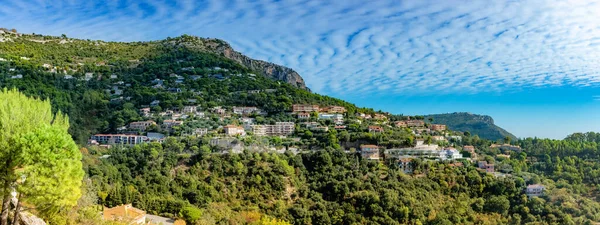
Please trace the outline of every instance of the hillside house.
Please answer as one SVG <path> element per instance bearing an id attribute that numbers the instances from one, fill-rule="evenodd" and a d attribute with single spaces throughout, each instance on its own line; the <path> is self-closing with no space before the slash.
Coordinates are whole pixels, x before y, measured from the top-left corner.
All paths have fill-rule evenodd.
<path id="1" fill-rule="evenodd" d="M 141 113 L 143 117 L 147 117 L 151 116 L 151 109 L 148 107 L 144 107 L 146 108 L 142 108 L 140 109 L 140 113 Z"/>
<path id="2" fill-rule="evenodd" d="M 412 163 L 413 159 L 411 158 L 402 158 L 398 160 L 398 165 L 401 170 L 406 174 L 412 174 L 413 172 L 413 168 Z"/>
<path id="3" fill-rule="evenodd" d="M 525 191 L 527 196 L 530 197 L 535 197 L 540 196 L 544 194 L 545 186 L 540 184 L 531 184 L 533 185 L 528 185 Z"/>
<path id="4" fill-rule="evenodd" d="M 426 123 L 422 120 L 407 120 L 406 123 L 408 127 L 423 127 L 425 124 Z"/>
<path id="5" fill-rule="evenodd" d="M 395 126 L 398 127 L 403 128 L 407 127 L 407 125 L 406 121 L 398 121 L 394 122 Z"/>
<path id="6" fill-rule="evenodd" d="M 442 160 L 453 160 L 462 159 L 462 155 L 457 149 L 451 148 L 446 148 L 440 152 L 440 154 L 439 158 Z"/>
<path id="7" fill-rule="evenodd" d="M 492 173 L 495 171 L 494 166 L 494 164 L 490 164 L 485 161 L 479 161 L 478 163 L 478 167 L 480 170 L 484 170 L 485 172 Z"/>
<path id="8" fill-rule="evenodd" d="M 431 124 L 430 127 L 431 130 L 436 131 L 443 131 L 447 129 L 446 125 L 438 124 Z"/>
<path id="9" fill-rule="evenodd" d="M 197 109 L 197 106 L 184 106 L 182 110 L 182 113 L 188 114 L 192 114 L 196 113 Z"/>
<path id="10" fill-rule="evenodd" d="M 167 130 L 171 130 L 175 127 L 183 125 L 183 121 L 169 120 L 164 120 L 162 126 L 162 128 Z"/>
<path id="11" fill-rule="evenodd" d="M 387 120 L 387 116 L 386 116 L 383 114 L 374 114 L 373 119 L 378 120 Z"/>
<path id="12" fill-rule="evenodd" d="M 240 107 L 234 106 L 233 108 L 233 112 L 234 114 L 245 115 L 250 115 L 254 113 L 259 114 L 265 114 L 263 111 L 256 107 Z"/>
<path id="13" fill-rule="evenodd" d="M 157 124 L 153 121 L 149 120 L 150 121 L 145 121 L 131 122 L 129 125 L 129 129 L 131 130 L 135 130 L 144 131 L 150 126 L 155 125 Z"/>
<path id="14" fill-rule="evenodd" d="M 203 136 L 207 134 L 208 134 L 208 129 L 206 128 L 197 128 L 193 131 L 192 135 L 199 136 Z"/>
<path id="15" fill-rule="evenodd" d="M 130 204 L 125 205 L 121 205 L 111 208 L 104 208 L 103 213 L 103 219 L 113 221 L 122 222 L 129 225 L 147 224 L 146 221 L 146 212 L 142 210 L 135 208 Z"/>
<path id="16" fill-rule="evenodd" d="M 226 135 L 232 136 L 239 135 L 245 135 L 245 131 L 243 127 L 234 125 L 228 125 L 223 128 Z"/>
<path id="17" fill-rule="evenodd" d="M 379 147 L 376 145 L 361 145 L 360 148 L 360 153 L 362 158 L 370 160 L 379 160 Z"/>
<path id="18" fill-rule="evenodd" d="M 160 102 L 159 100 L 155 100 L 151 102 L 150 105 L 151 106 L 157 106 L 161 103 Z"/>
<path id="19" fill-rule="evenodd" d="M 369 126 L 368 129 L 369 132 L 373 132 L 378 133 L 384 132 L 384 129 L 382 127 L 378 126 Z"/>
<path id="20" fill-rule="evenodd" d="M 309 119 L 310 117 L 310 113 L 298 113 L 297 116 L 298 119 Z"/>

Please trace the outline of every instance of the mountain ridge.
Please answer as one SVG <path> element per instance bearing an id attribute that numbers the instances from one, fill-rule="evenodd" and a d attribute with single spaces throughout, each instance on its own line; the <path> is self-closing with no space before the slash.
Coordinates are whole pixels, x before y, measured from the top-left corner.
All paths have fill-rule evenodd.
<path id="1" fill-rule="evenodd" d="M 517 140 L 516 136 L 495 124 L 492 116 L 475 114 L 467 112 L 453 112 L 455 113 L 435 114 L 425 115 L 425 119 L 433 119 L 433 123 L 438 123 L 447 125 L 449 129 L 458 131 L 467 132 L 485 139 L 494 140 L 502 139 L 509 136 L 513 140 Z"/>

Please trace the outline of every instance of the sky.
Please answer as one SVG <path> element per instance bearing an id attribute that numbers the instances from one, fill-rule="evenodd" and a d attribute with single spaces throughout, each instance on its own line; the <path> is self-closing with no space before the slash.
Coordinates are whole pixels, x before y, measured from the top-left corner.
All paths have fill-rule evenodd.
<path id="1" fill-rule="evenodd" d="M 112 41 L 136 41 L 157 40 L 186 34 L 223 39 L 245 55 L 290 67 L 298 72 L 312 91 L 340 98 L 359 105 L 405 115 L 457 112 L 468 112 L 493 116 L 497 124 L 519 137 L 543 137 L 561 139 L 572 132 L 600 131 L 600 0 L 581 1 L 533 0 L 430 1 L 426 0 L 350 0 L 338 1 L 316 0 L 206 0 L 202 1 L 144 0 L 83 1 L 73 0 L 0 0 L 0 27 L 14 28 L 23 33 L 35 33 Z"/>

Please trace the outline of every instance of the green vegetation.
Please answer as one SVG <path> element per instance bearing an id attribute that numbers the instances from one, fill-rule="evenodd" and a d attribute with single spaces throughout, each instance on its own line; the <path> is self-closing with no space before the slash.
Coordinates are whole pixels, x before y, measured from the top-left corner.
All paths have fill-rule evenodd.
<path id="1" fill-rule="evenodd" d="M 49 102 L 29 98 L 14 90 L 9 91 L 5 89 L 0 94 L 0 162 L 1 166 L 0 177 L 2 181 L 1 192 L 3 197 L 1 224 L 8 224 L 8 218 L 10 209 L 11 191 L 16 188 L 18 202 L 14 213 L 18 214 L 24 201 L 30 206 L 34 206 L 39 215 L 53 222 L 61 217 L 53 217 L 58 214 L 63 214 L 75 205 L 81 194 L 79 189 L 84 173 L 82 169 L 81 154 L 67 131 L 69 125 L 67 117 L 60 113 L 52 114 Z M 15 221 L 19 218 L 13 216 Z"/>
<path id="2" fill-rule="evenodd" d="M 82 40 L 34 35 L 13 36 L 0 44 L 0 86 L 22 91 L 4 91 L 0 97 L 0 157 L 3 199 L 5 203 L 13 184 L 31 210 L 53 224 L 104 224 L 98 213 L 102 205 L 110 207 L 129 203 L 152 214 L 184 219 L 191 224 L 589 224 L 600 221 L 600 205 L 598 201 L 600 135 L 595 133 L 573 134 L 563 140 L 519 139 L 494 125 L 491 118 L 462 113 L 410 118 L 429 122 L 410 129 L 393 123 L 408 118 L 362 108 L 341 100 L 316 94 L 271 79 L 245 66 L 213 52 L 196 38 L 187 36 L 152 42 L 124 43 Z M 277 122 L 296 122 L 292 138 L 245 136 L 226 137 L 238 143 L 288 150 L 283 153 L 248 151 L 233 155 L 209 142 L 228 124 L 239 124 L 242 116 L 233 114 L 221 115 L 209 110 L 218 105 L 229 111 L 234 106 L 255 106 L 268 113 L 247 115 L 260 124 L 273 124 Z M 160 124 L 165 118 L 156 114 L 190 105 L 199 106 L 206 115 L 202 118 L 187 118 L 183 126 L 169 130 L 153 125 L 147 129 L 169 135 L 164 141 L 108 148 L 90 146 L 79 151 L 69 135 L 82 147 L 93 133 L 121 133 L 120 128 L 131 122 L 152 119 Z M 414 146 L 416 138 L 435 145 L 434 137 L 443 139 L 436 144 L 461 149 L 470 144 L 476 149 L 473 155 L 475 161 L 446 162 L 415 159 L 410 164 L 415 174 L 406 175 L 396 160 L 381 153 L 380 161 L 363 159 L 356 151 L 361 144 L 372 144 L 384 149 Z M 331 119 L 316 119 L 317 111 L 304 120 L 288 113 L 294 104 L 314 104 L 322 106 L 343 106 L 347 111 L 339 128 Z M 547 189 L 541 197 L 526 197 L 524 189 L 530 184 L 544 184 Z M 495 173 L 488 173 L 476 168 L 479 160 L 495 165 Z M 430 123 L 447 124 L 452 131 L 428 131 Z M 207 128 L 214 132 L 202 137 L 187 135 L 197 128 Z M 521 146 L 522 150 L 513 150 L 491 145 L 495 142 Z M 139 109 L 153 103 L 151 117 L 144 117 Z M 321 129 L 313 129 L 299 122 L 312 122 Z M 370 132 L 368 126 L 379 126 L 382 130 Z M 11 207 L 2 206 L 4 219 Z"/>

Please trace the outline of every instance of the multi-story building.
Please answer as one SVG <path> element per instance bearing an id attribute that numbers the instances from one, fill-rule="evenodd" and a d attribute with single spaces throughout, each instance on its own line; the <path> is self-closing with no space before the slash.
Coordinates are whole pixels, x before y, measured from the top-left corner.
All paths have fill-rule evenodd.
<path id="1" fill-rule="evenodd" d="M 299 104 L 294 104 L 292 107 L 292 111 L 293 113 L 306 112 L 318 112 L 319 110 L 319 106 L 317 105 Z"/>
<path id="2" fill-rule="evenodd" d="M 327 106 L 325 107 L 320 109 L 321 112 L 334 113 L 342 113 L 342 114 L 346 112 L 347 110 L 346 111 L 345 107 L 339 106 Z"/>
<path id="3" fill-rule="evenodd" d="M 379 147 L 376 145 L 361 145 L 360 147 L 360 151 L 361 157 L 366 159 L 373 160 L 379 160 Z"/>
<path id="4" fill-rule="evenodd" d="M 442 160 L 453 160 L 462 159 L 462 155 L 457 149 L 451 148 L 446 148 L 440 152 L 439 158 Z"/>
<path id="5" fill-rule="evenodd" d="M 494 166 L 494 164 L 490 164 L 485 161 L 479 161 L 478 164 L 478 168 L 482 170 L 485 170 L 485 172 L 492 173 L 495 171 Z"/>
<path id="6" fill-rule="evenodd" d="M 447 129 L 446 125 L 440 124 L 431 124 L 430 127 L 431 130 L 436 131 L 443 131 Z"/>
<path id="7" fill-rule="evenodd" d="M 276 124 L 274 125 L 256 125 L 252 126 L 254 135 L 259 136 L 284 136 L 293 134 L 293 133 L 295 129 L 295 124 L 292 122 L 276 122 Z"/>
<path id="8" fill-rule="evenodd" d="M 412 158 L 400 158 L 402 159 L 398 159 L 398 165 L 401 170 L 406 174 L 411 174 L 413 173 Z"/>
<path id="9" fill-rule="evenodd" d="M 131 130 L 135 130 L 144 131 L 150 126 L 155 125 L 157 124 L 153 121 L 149 120 L 150 121 L 145 121 L 131 122 L 129 125 L 129 129 Z"/>
<path id="10" fill-rule="evenodd" d="M 243 127 L 234 125 L 228 125 L 224 127 L 224 130 L 225 134 L 232 136 L 237 135 L 245 135 L 245 131 Z"/>
<path id="11" fill-rule="evenodd" d="M 406 123 L 408 127 L 421 127 L 425 125 L 424 121 L 422 120 L 407 120 Z"/>
<path id="12" fill-rule="evenodd" d="M 93 135 L 90 139 L 91 141 L 95 141 L 100 144 L 107 144 L 111 145 L 114 144 L 133 145 L 140 144 L 148 141 L 148 137 L 139 135 L 123 134 L 95 134 L 97 135 Z"/>

